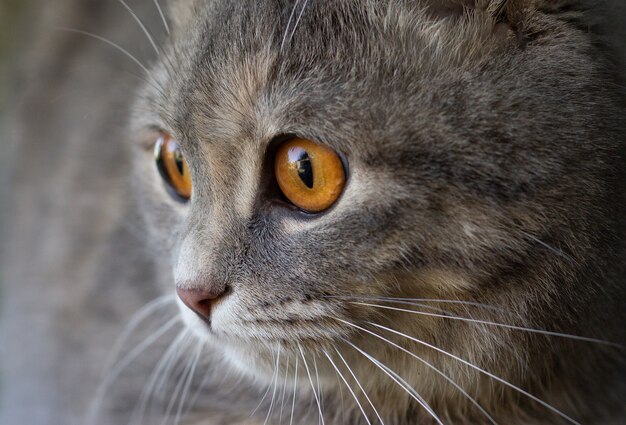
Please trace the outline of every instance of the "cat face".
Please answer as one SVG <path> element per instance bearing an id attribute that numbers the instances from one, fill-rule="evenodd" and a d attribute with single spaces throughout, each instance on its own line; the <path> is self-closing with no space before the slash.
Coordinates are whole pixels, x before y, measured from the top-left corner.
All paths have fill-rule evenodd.
<path id="1" fill-rule="evenodd" d="M 133 128 L 137 135 L 136 180 L 155 242 L 164 252 L 173 273 L 172 293 L 178 288 L 182 318 L 198 335 L 228 349 L 234 358 L 254 360 L 246 368 L 262 374 L 276 350 L 318 352 L 336 347 L 350 356 L 347 340 L 392 363 L 402 356 L 357 327 L 374 323 L 430 341 L 499 368 L 498 360 L 526 358 L 528 341 L 504 329 L 451 322 L 437 315 L 481 313 L 481 318 L 501 317 L 501 311 L 470 309 L 471 303 L 498 305 L 508 312 L 508 323 L 538 326 L 564 313 L 577 289 L 578 266 L 589 263 L 600 206 L 607 192 L 603 178 L 614 141 L 611 127 L 616 114 L 587 39 L 551 14 L 548 6 L 527 7 L 525 2 L 383 2 L 261 2 L 199 1 L 175 4 L 173 36 L 139 99 Z M 346 179 L 335 201 L 320 212 L 305 211 L 289 199 L 278 183 L 275 166 L 282 145 L 301 138 L 330 150 L 339 160 Z M 193 191 L 187 201 L 171 196 L 153 161 L 154 144 L 163 134 L 178 143 L 192 180 Z M 407 313 L 411 306 L 384 303 L 390 298 L 428 299 L 421 315 Z M 429 351 L 406 340 L 402 345 L 416 352 Z"/>

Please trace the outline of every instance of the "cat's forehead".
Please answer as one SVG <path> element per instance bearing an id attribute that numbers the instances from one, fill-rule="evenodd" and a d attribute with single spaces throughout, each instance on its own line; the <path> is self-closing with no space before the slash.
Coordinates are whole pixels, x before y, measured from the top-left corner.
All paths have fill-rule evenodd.
<path id="1" fill-rule="evenodd" d="M 171 53 L 162 63 L 162 76 L 165 93 L 157 98 L 173 126 L 190 140 L 197 140 L 209 130 L 213 142 L 241 137 L 271 137 L 272 132 L 295 133 L 320 139 L 342 140 L 341 131 L 347 122 L 370 122 L 370 114 L 379 116 L 382 111 L 381 104 L 399 94 L 427 96 L 429 89 L 436 86 L 432 80 L 473 65 L 493 49 L 492 30 L 488 25 L 465 25 L 456 18 L 434 16 L 423 2 L 334 2 L 250 2 L 196 1 L 186 5 L 180 4 Z"/>

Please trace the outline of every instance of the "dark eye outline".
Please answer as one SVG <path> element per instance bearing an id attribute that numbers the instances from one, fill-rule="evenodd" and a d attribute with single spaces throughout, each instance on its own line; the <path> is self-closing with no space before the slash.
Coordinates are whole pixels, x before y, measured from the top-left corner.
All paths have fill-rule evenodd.
<path id="1" fill-rule="evenodd" d="M 186 161 L 180 150 L 180 145 L 174 141 L 168 133 L 161 131 L 159 136 L 154 146 L 154 158 L 157 169 L 164 183 L 165 188 L 168 193 L 173 199 L 182 204 L 187 204 L 191 198 L 191 193 L 188 197 L 182 194 L 174 187 L 174 183 L 165 163 L 165 159 L 163 157 L 163 148 L 165 143 L 170 142 L 176 143 L 177 147 L 176 153 L 177 157 L 177 168 L 180 170 L 183 166 L 183 161 Z"/>

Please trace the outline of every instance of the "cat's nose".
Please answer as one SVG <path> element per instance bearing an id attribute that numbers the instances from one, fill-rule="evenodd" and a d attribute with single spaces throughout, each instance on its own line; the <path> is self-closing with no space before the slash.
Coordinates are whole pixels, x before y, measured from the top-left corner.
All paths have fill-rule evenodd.
<path id="1" fill-rule="evenodd" d="M 185 288 L 177 287 L 176 290 L 177 294 L 184 304 L 197 314 L 205 319 L 210 319 L 212 307 L 215 301 L 223 295 L 227 291 L 222 288 Z"/>

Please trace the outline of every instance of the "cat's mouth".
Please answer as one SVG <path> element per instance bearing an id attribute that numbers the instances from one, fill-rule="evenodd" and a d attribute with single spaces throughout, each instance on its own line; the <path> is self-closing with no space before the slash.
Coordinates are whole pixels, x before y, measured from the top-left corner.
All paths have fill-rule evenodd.
<path id="1" fill-rule="evenodd" d="M 212 310 L 211 315 L 199 314 L 179 299 L 178 303 L 183 321 L 194 334 L 202 339 L 250 344 L 261 343 L 280 344 L 284 346 L 290 346 L 318 344 L 327 341 L 336 341 L 338 337 L 346 337 L 345 327 L 336 319 L 344 317 L 345 313 L 339 306 L 329 302 L 322 308 L 310 309 L 297 314 L 283 307 L 282 311 L 271 306 L 258 306 L 252 309 L 249 305 L 242 306 L 235 301 L 224 301 L 216 304 Z"/>

